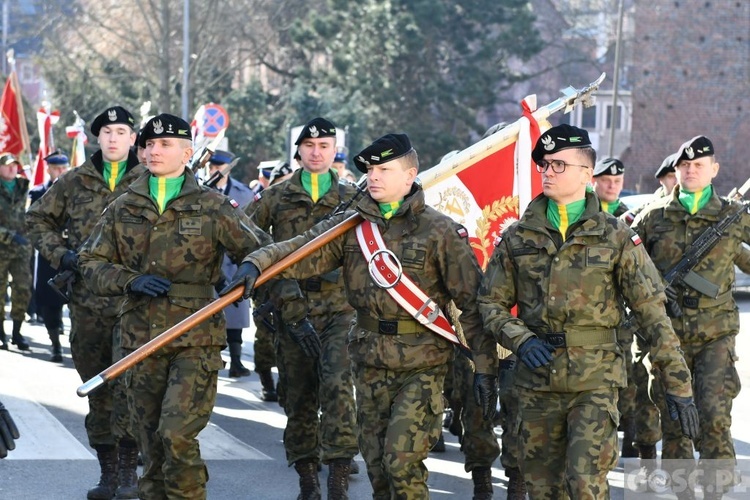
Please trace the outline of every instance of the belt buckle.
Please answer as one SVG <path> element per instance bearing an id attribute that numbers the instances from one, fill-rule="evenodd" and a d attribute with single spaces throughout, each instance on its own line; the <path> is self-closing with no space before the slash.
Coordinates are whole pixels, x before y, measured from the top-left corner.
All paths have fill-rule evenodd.
<path id="1" fill-rule="evenodd" d="M 318 279 L 309 279 L 304 281 L 304 290 L 307 291 L 316 292 L 320 292 L 321 290 L 321 281 Z"/>
<path id="2" fill-rule="evenodd" d="M 686 296 L 684 297 L 683 298 L 683 306 L 687 308 L 696 309 L 698 308 L 699 304 L 699 297 L 694 297 Z"/>
<path id="3" fill-rule="evenodd" d="M 566 347 L 566 339 L 564 331 L 559 333 L 546 333 L 545 337 L 546 337 L 547 342 L 551 345 L 556 348 L 562 348 Z"/>
<path id="4" fill-rule="evenodd" d="M 392 320 L 378 320 L 378 333 L 385 335 L 398 335 L 398 321 Z"/>
<path id="5" fill-rule="evenodd" d="M 401 263 L 395 254 L 391 251 L 387 249 L 379 249 L 372 254 L 368 262 L 368 272 L 377 286 L 382 289 L 388 289 L 392 288 L 398 284 L 401 278 L 403 271 Z M 378 275 L 378 265 L 383 275 L 390 273 L 388 266 L 386 266 L 384 257 L 381 257 L 380 254 L 384 254 L 390 257 L 397 266 L 397 271 L 392 283 L 387 281 L 383 281 Z"/>

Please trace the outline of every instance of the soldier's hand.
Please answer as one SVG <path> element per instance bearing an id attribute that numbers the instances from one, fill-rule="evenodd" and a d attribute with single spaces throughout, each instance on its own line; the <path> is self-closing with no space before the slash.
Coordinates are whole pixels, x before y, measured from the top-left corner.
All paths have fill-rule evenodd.
<path id="1" fill-rule="evenodd" d="M 518 349 L 518 358 L 522 360 L 527 367 L 533 370 L 549 364 L 553 359 L 552 354 L 555 348 L 547 342 L 540 339 L 535 336 L 525 341 Z"/>
<path id="2" fill-rule="evenodd" d="M 18 439 L 20 436 L 19 432 L 9 412 L 0 401 L 0 458 L 4 458 L 8 455 L 8 451 L 15 449 L 15 439 Z"/>
<path id="3" fill-rule="evenodd" d="M 306 317 L 295 323 L 287 324 L 287 330 L 292 339 L 297 343 L 307 357 L 312 358 L 319 358 L 322 347 L 320 339 L 317 332 L 309 319 Z"/>
<path id="4" fill-rule="evenodd" d="M 494 420 L 496 416 L 496 410 L 498 398 L 498 394 L 497 377 L 493 375 L 476 373 L 474 377 L 473 387 L 474 391 L 474 396 L 476 404 L 482 408 L 482 413 L 484 420 Z"/>
<path id="5" fill-rule="evenodd" d="M 253 292 L 257 278 L 261 275 L 260 270 L 253 264 L 249 262 L 243 262 L 238 268 L 228 285 L 218 293 L 221 296 L 225 295 L 240 285 L 244 285 L 243 299 L 249 299 Z"/>
<path id="6" fill-rule="evenodd" d="M 15 233 L 12 238 L 12 243 L 18 245 L 24 245 L 24 246 L 29 244 L 29 242 L 25 237 L 18 233 Z"/>
<path id="7" fill-rule="evenodd" d="M 697 439 L 700 430 L 698 410 L 695 405 L 692 397 L 679 397 L 666 393 L 666 402 L 671 420 L 679 420 L 683 435 L 691 439 Z"/>
<path id="8" fill-rule="evenodd" d="M 78 257 L 77 253 L 73 250 L 67 250 L 61 259 L 60 264 L 60 270 L 65 271 L 63 270 L 78 271 Z"/>
<path id="9" fill-rule="evenodd" d="M 149 274 L 145 274 L 140 276 L 130 283 L 128 288 L 128 292 L 134 294 L 138 294 L 155 297 L 167 294 L 171 286 L 171 281 L 165 278 Z"/>

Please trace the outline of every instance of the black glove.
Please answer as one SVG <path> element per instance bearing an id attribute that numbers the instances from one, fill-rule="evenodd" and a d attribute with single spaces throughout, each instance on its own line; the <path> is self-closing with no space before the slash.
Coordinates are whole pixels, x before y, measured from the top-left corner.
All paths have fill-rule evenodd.
<path id="1" fill-rule="evenodd" d="M 221 294 L 221 291 L 226 287 L 228 282 L 227 281 L 223 276 L 215 285 L 214 283 L 214 290 L 215 290 L 217 294 Z M 232 304 L 235 308 L 239 308 L 240 302 L 241 304 L 241 299 L 237 301 L 236 301 Z"/>
<path id="2" fill-rule="evenodd" d="M 476 405 L 481 407 L 484 420 L 494 420 L 496 416 L 496 410 L 498 398 L 498 392 L 497 377 L 493 375 L 476 373 L 474 376 L 473 388 Z"/>
<path id="3" fill-rule="evenodd" d="M 518 349 L 518 358 L 522 360 L 527 367 L 533 370 L 549 364 L 553 359 L 552 354 L 555 348 L 547 342 L 540 339 L 535 336 L 525 341 Z"/>
<path id="4" fill-rule="evenodd" d="M 19 432 L 9 412 L 0 401 L 0 458 L 4 458 L 8 455 L 8 451 L 15 449 L 15 440 L 20 437 Z"/>
<path id="5" fill-rule="evenodd" d="M 15 233 L 12 238 L 12 243 L 16 244 L 17 245 L 24 245 L 24 246 L 29 244 L 29 242 L 25 237 L 18 233 Z"/>
<path id="6" fill-rule="evenodd" d="M 78 269 L 78 257 L 77 253 L 73 250 L 67 250 L 65 254 L 62 257 L 60 263 L 60 270 L 62 271 L 66 270 L 77 271 Z"/>
<path id="7" fill-rule="evenodd" d="M 240 285 L 244 285 L 243 299 L 249 299 L 253 292 L 257 278 L 261 275 L 260 270 L 255 265 L 250 262 L 243 262 L 238 268 L 228 285 L 218 293 L 221 296 L 225 295 Z"/>
<path id="8" fill-rule="evenodd" d="M 320 356 L 322 346 L 318 334 L 309 319 L 306 317 L 295 323 L 287 324 L 287 330 L 290 336 L 299 346 L 307 357 L 312 358 L 316 358 Z"/>
<path id="9" fill-rule="evenodd" d="M 148 274 L 140 276 L 130 283 L 128 290 L 129 293 L 138 294 L 154 297 L 165 295 L 169 290 L 171 286 L 171 282 L 165 278 Z"/>
<path id="10" fill-rule="evenodd" d="M 695 405 L 692 397 L 679 397 L 666 393 L 666 401 L 669 413 L 672 420 L 679 420 L 683 435 L 693 440 L 697 438 L 700 430 L 698 410 Z"/>

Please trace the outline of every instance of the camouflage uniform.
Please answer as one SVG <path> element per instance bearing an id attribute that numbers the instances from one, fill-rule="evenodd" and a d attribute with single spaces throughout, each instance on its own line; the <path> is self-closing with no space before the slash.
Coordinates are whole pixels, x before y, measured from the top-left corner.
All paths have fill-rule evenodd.
<path id="1" fill-rule="evenodd" d="M 736 368 L 735 337 L 739 329 L 739 314 L 732 292 L 735 277 L 734 263 L 742 259 L 742 242 L 750 243 L 750 215 L 745 211 L 740 220 L 729 228 L 722 240 L 692 270 L 719 287 L 718 299 L 708 297 L 686 285 L 674 285 L 683 314 L 678 318 L 672 318 L 672 324 L 680 340 L 685 357 L 693 375 L 695 401 L 700 417 L 701 436 L 696 445 L 702 459 L 735 459 L 735 452 L 730 432 L 732 401 L 740 391 L 740 383 Z M 702 234 L 704 230 L 738 208 L 738 204 L 724 201 L 715 193 L 705 206 L 691 216 L 678 201 L 680 189 L 678 185 L 672 194 L 648 206 L 635 221 L 633 226 L 640 235 L 650 256 L 659 271 L 665 273 L 680 261 L 689 245 Z M 662 418 L 663 441 L 662 458 L 693 458 L 693 443 L 680 432 L 680 427 L 668 418 Z M 663 416 L 667 408 L 661 408 Z"/>
<path id="2" fill-rule="evenodd" d="M 283 390 L 283 405 L 287 418 L 284 434 L 284 444 L 289 465 L 301 460 L 310 459 L 328 464 L 335 459 L 352 459 L 358 452 L 355 430 L 355 407 L 350 364 L 346 351 L 346 338 L 354 317 L 354 311 L 347 302 L 344 287 L 344 281 L 338 269 L 298 282 L 305 300 L 293 300 L 280 306 L 275 343 L 280 383 Z M 352 197 L 356 191 L 353 184 L 339 180 L 334 169 L 329 170 L 332 176 L 331 189 L 315 203 L 302 186 L 300 168 L 292 177 L 277 185 L 265 188 L 245 210 L 259 227 L 271 233 L 275 241 L 284 241 L 301 234 L 326 217 L 342 202 Z M 301 319 L 309 308 L 308 316 L 320 337 L 322 348 L 320 358 L 314 359 L 307 356 L 286 331 L 286 323 Z"/>
<path id="3" fill-rule="evenodd" d="M 50 188 L 41 200 L 30 207 L 26 219 L 30 239 L 43 257 L 49 261 L 54 268 L 59 269 L 63 255 L 70 250 L 77 251 L 88 238 L 106 206 L 127 190 L 129 185 L 146 171 L 133 152 L 129 154 L 125 174 L 112 192 L 102 175 L 102 154 L 99 150 L 84 164 L 62 175 Z M 73 288 L 71 301 L 68 305 L 70 311 L 71 327 L 70 338 L 71 352 L 75 367 L 82 380 L 87 381 L 111 365 L 119 356 L 119 350 L 113 346 L 113 334 L 122 297 L 103 297 L 91 292 L 78 276 Z M 85 423 L 90 446 L 112 446 L 122 439 L 132 440 L 126 401 L 121 382 L 114 382 L 89 395 L 89 411 Z"/>
<path id="4" fill-rule="evenodd" d="M 349 333 L 349 352 L 356 391 L 360 449 L 366 461 L 375 499 L 412 499 L 428 497 L 427 474 L 423 461 L 439 438 L 443 409 L 442 392 L 448 361 L 453 357 L 454 347 L 419 324 L 382 289 L 378 288 L 369 275 L 367 262 L 362 254 L 354 231 L 349 231 L 282 273 L 282 276 L 302 279 L 328 272 L 342 266 L 348 301 L 357 312 L 357 324 Z M 404 270 L 417 285 L 444 310 L 452 299 L 462 311 L 461 321 L 465 335 L 474 348 L 474 359 L 478 373 L 490 374 L 496 371 L 497 359 L 491 338 L 483 334 L 475 299 L 481 273 L 475 256 L 465 236 L 465 230 L 446 216 L 425 205 L 423 191 L 416 185 L 396 213 L 388 221 L 383 217 L 376 202 L 369 195 L 359 202 L 356 209 L 364 218 L 378 224 L 387 248 L 401 260 Z M 261 249 L 246 258 L 262 270 L 349 216 L 350 212 L 318 225 L 296 238 Z M 385 321 L 407 333 L 390 335 L 378 327 Z"/>
<path id="5" fill-rule="evenodd" d="M 143 274 L 152 274 L 170 279 L 172 284 L 166 296 L 127 295 L 120 311 L 121 342 L 124 354 L 134 350 L 211 302 L 215 296 L 214 285 L 220 281 L 224 248 L 236 262 L 252 249 L 271 241 L 267 235 L 253 225 L 229 198 L 208 188 L 199 186 L 193 175 L 187 173 L 180 193 L 160 215 L 149 193 L 149 175 L 143 176 L 131 185 L 128 192 L 109 205 L 80 254 L 80 265 L 87 284 L 95 293 L 105 296 L 120 296 L 132 281 Z M 218 370 L 224 366 L 219 352 L 227 344 L 224 314 L 220 313 L 188 331 L 162 350 L 130 369 L 125 376 L 128 400 L 139 447 L 144 457 L 144 471 L 139 483 L 140 498 L 205 498 L 208 473 L 201 457 L 196 437 L 208 422 L 216 397 Z"/>
<path id="6" fill-rule="evenodd" d="M 5 297 L 8 281 L 8 273 L 14 278 L 11 285 L 12 296 L 11 318 L 15 324 L 19 325 L 24 321 L 26 312 L 32 293 L 32 278 L 29 263 L 31 258 L 32 248 L 30 244 L 19 245 L 13 242 L 13 237 L 17 234 L 22 236 L 26 233 L 24 225 L 24 216 L 29 188 L 29 180 L 18 175 L 12 193 L 0 185 L 0 282 L 4 285 L 2 289 L 2 296 Z"/>
<path id="7" fill-rule="evenodd" d="M 520 220 L 508 228 L 497 243 L 482 284 L 478 299 L 485 326 L 503 346 L 516 352 L 521 345 L 535 335 L 557 346 L 550 364 L 533 371 L 523 363 L 516 363 L 515 376 L 520 395 L 520 456 L 527 487 L 532 498 L 559 498 L 566 487 L 570 496 L 577 499 L 608 498 L 609 490 L 606 475 L 617 464 L 617 392 L 626 385 L 625 358 L 615 332 L 622 319 L 620 296 L 628 301 L 643 328 L 651 333 L 653 340 L 651 351 L 653 362 L 663 373 L 670 393 L 683 397 L 691 396 L 690 374 L 680 353 L 678 341 L 666 316 L 661 279 L 634 233 L 611 215 L 600 211 L 597 196 L 587 192 L 585 209 L 579 221 L 570 226 L 565 241 L 548 221 L 546 214 L 548 200 L 543 194 L 533 200 Z M 518 317 L 511 316 L 513 305 L 518 306 Z"/>

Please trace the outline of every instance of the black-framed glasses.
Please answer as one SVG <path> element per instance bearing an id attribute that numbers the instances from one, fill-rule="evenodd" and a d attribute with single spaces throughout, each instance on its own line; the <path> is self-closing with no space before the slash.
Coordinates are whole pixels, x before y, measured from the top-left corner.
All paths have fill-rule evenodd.
<path id="1" fill-rule="evenodd" d="M 564 172 L 567 167 L 571 166 L 575 166 L 583 168 L 591 168 L 590 166 L 584 165 L 566 163 L 565 161 L 557 159 L 551 160 L 541 160 L 536 163 L 536 170 L 540 173 L 544 173 L 551 167 L 553 172 L 560 174 Z"/>

